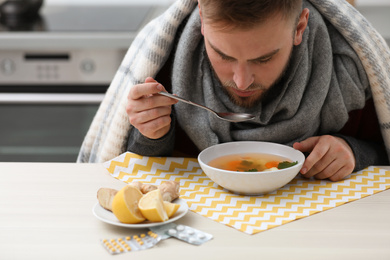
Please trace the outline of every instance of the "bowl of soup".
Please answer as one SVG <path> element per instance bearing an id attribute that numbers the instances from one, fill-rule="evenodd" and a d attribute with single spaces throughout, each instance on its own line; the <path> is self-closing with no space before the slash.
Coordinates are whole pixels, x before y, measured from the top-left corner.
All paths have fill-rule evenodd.
<path id="1" fill-rule="evenodd" d="M 288 184 L 299 172 L 302 167 L 305 157 L 303 153 L 289 146 L 267 142 L 245 141 L 218 144 L 207 148 L 198 155 L 198 161 L 204 173 L 213 181 L 222 187 L 234 193 L 246 195 L 262 195 L 276 190 Z"/>

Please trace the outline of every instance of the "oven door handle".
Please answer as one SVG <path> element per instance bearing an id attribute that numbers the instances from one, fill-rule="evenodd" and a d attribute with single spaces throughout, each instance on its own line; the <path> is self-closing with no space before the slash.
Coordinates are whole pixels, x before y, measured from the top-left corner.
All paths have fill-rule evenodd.
<path id="1" fill-rule="evenodd" d="M 100 104 L 103 99 L 105 94 L 91 93 L 86 94 L 84 93 L 81 94 L 77 93 L 0 93 L 0 104 L 70 104 L 68 105 L 77 104 Z"/>

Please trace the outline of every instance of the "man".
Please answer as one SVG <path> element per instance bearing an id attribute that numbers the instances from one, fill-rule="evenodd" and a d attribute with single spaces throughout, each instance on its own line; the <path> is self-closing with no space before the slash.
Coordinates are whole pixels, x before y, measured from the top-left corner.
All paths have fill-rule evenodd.
<path id="1" fill-rule="evenodd" d="M 251 128 L 255 129 L 278 123 L 279 120 L 289 120 L 301 126 L 313 124 L 318 124 L 314 128 L 301 131 L 295 131 L 280 124 L 280 142 L 289 143 L 293 140 L 302 141 L 293 143 L 293 148 L 310 153 L 301 171 L 304 176 L 322 179 L 328 178 L 335 181 L 342 179 L 351 173 L 359 162 L 355 161 L 354 153 L 347 141 L 347 137 L 327 135 L 334 133 L 341 129 L 347 121 L 347 115 L 350 110 L 363 108 L 366 100 L 370 97 L 368 81 L 359 60 L 353 51 L 334 29 L 325 23 L 316 12 L 310 30 L 306 30 L 309 22 L 310 10 L 316 10 L 307 3 L 302 11 L 302 1 L 252 1 L 252 7 L 241 1 L 233 1 L 199 0 L 199 8 L 200 30 L 205 40 L 198 43 L 199 48 L 205 48 L 207 55 L 198 55 L 198 60 L 191 59 L 193 64 L 198 63 L 200 58 L 208 59 L 213 73 L 208 80 L 220 81 L 212 88 L 221 88 L 224 93 L 218 94 L 218 90 L 211 94 L 213 99 L 223 99 L 225 94 L 233 107 L 249 113 L 255 113 L 263 109 L 264 113 L 273 113 L 265 122 L 256 119 Z M 144 84 L 135 85 L 129 92 L 127 110 L 130 122 L 138 131 L 134 130 L 129 139 L 129 150 L 137 153 L 156 156 L 170 153 L 174 132 L 172 121 L 172 105 L 178 101 L 156 94 L 161 91 L 166 91 L 164 87 L 152 78 L 147 78 Z M 309 100 L 305 100 L 306 86 L 311 88 L 313 83 L 309 82 L 286 83 L 286 80 L 300 80 L 290 74 L 299 73 L 306 74 L 310 71 L 314 73 L 326 73 L 318 76 L 323 81 L 324 93 L 313 93 Z M 308 109 L 315 109 L 318 116 L 328 117 L 316 122 L 302 116 L 291 115 L 291 113 L 303 113 L 299 107 L 302 101 L 307 103 L 314 102 L 313 106 L 302 104 Z M 335 102 L 330 101 L 330 91 L 338 91 L 341 95 L 357 97 L 346 104 L 341 104 L 344 98 L 339 96 Z M 319 65 L 320 69 L 312 68 L 309 61 L 299 61 L 303 59 L 316 59 L 313 55 L 324 55 L 323 60 L 316 61 L 330 64 Z M 282 99 L 278 105 L 278 111 L 269 112 L 267 106 L 272 107 L 273 98 Z M 176 115 L 191 112 L 187 104 L 175 110 Z M 328 38 L 325 34 L 314 30 L 326 30 L 335 40 Z M 335 109 L 323 108 L 328 112 L 323 112 L 317 102 Z M 338 123 L 327 122 L 338 116 L 342 117 Z M 380 152 L 373 143 L 373 152 L 385 154 L 383 148 Z M 205 100 L 195 100 L 196 96 L 190 93 L 188 99 L 203 102 Z M 317 44 L 319 48 L 330 48 L 317 54 Z M 321 131 L 321 124 L 329 124 L 324 131 Z M 298 69 L 299 64 L 306 66 L 304 71 Z M 338 80 L 338 75 L 351 78 Z M 374 163 L 382 163 L 374 159 L 381 154 L 372 157 Z M 329 42 L 311 43 L 322 39 Z M 285 97 L 281 97 L 280 92 L 288 92 Z M 205 84 L 191 87 L 205 88 Z M 348 91 L 342 90 L 345 84 Z M 241 140 L 254 140 L 246 137 Z M 193 84 L 189 81 L 182 84 Z M 191 120 L 199 120 L 194 116 Z M 238 128 L 242 126 L 230 126 Z"/>
<path id="2" fill-rule="evenodd" d="M 370 86 L 367 75 L 358 56 L 344 37 L 308 1 L 296 0 L 249 1 L 241 0 L 200 0 L 197 8 L 192 7 L 176 32 L 168 60 L 158 70 L 158 75 L 149 75 L 143 83 L 133 85 L 128 93 L 126 110 L 129 122 L 133 127 L 129 130 L 127 150 L 149 156 L 167 156 L 172 153 L 176 127 L 181 128 L 199 150 L 218 143 L 241 140 L 254 140 L 276 142 L 289 145 L 308 154 L 306 161 L 301 171 L 304 176 L 336 181 L 345 178 L 354 170 L 359 170 L 371 164 L 389 164 L 382 139 L 376 142 L 363 140 L 341 134 L 341 130 L 355 121 L 349 116 L 362 109 L 371 98 Z M 244 123 L 229 123 L 218 119 L 206 111 L 157 94 L 166 90 L 193 101 L 207 106 L 217 111 L 247 112 L 256 115 L 256 120 Z M 374 137 L 381 139 L 380 134 L 374 132 Z M 140 67 L 130 66 L 136 70 Z M 136 51 L 128 51 L 133 55 Z"/>

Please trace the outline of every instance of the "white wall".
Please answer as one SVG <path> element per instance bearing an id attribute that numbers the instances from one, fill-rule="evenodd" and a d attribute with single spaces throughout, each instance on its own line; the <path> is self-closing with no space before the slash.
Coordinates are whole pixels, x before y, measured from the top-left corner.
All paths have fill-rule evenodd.
<path id="1" fill-rule="evenodd" d="M 162 5 L 171 3 L 175 1 L 176 0 L 92 0 L 94 1 L 88 0 L 44 0 L 46 5 L 47 4 L 74 4 L 97 5 L 95 4 L 102 5 L 108 5 L 127 4 L 142 3 L 147 4 L 151 3 L 162 4 Z M 356 4 L 359 5 L 390 5 L 390 0 L 356 0 Z"/>

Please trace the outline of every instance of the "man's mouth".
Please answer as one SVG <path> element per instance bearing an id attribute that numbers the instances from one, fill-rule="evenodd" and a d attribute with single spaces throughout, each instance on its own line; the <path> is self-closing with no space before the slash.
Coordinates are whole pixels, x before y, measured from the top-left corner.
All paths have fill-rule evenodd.
<path id="1" fill-rule="evenodd" d="M 241 97 L 248 97 L 253 95 L 257 92 L 255 91 L 242 91 L 235 88 L 232 88 L 232 91 L 237 95 Z"/>

